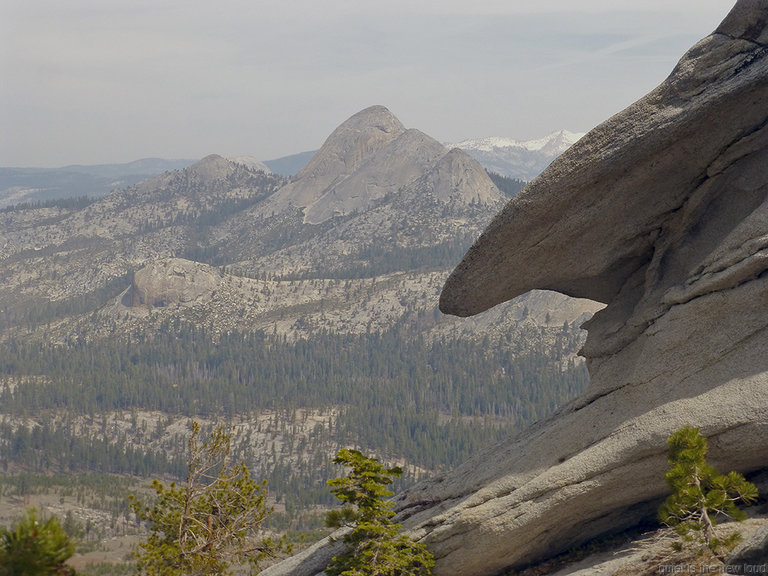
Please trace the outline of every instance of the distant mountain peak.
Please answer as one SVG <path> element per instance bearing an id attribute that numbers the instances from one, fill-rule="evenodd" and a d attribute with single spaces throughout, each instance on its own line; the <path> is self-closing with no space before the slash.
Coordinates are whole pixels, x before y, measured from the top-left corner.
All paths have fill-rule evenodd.
<path id="1" fill-rule="evenodd" d="M 342 129 L 357 125 L 367 126 L 372 126 L 386 132 L 393 131 L 399 132 L 405 129 L 393 113 L 387 107 L 380 105 L 373 105 L 362 110 L 352 116 L 338 127 Z"/>
<path id="2" fill-rule="evenodd" d="M 501 198 L 497 189 L 485 171 L 478 165 L 477 161 L 464 151 L 458 148 L 453 148 L 444 155 L 426 177 L 431 180 L 436 196 L 443 201 L 460 200 L 466 204 L 476 203 L 485 204 L 498 203 Z"/>
<path id="3" fill-rule="evenodd" d="M 334 179 L 341 174 L 349 174 L 355 171 L 363 161 L 378 149 L 395 139 L 406 130 L 400 121 L 384 106 L 376 105 L 365 109 L 353 115 L 334 130 L 306 167 L 297 174 L 297 179 L 308 177 L 322 179 L 330 177 Z"/>
<path id="4" fill-rule="evenodd" d="M 212 154 L 207 156 L 185 169 L 184 172 L 190 175 L 194 175 L 204 180 L 221 179 L 228 176 L 240 166 L 252 172 L 262 171 L 266 174 L 271 174 L 269 168 L 260 161 L 253 157 L 249 156 L 241 156 L 230 158 L 226 158 L 216 154 Z"/>
<path id="5" fill-rule="evenodd" d="M 224 175 L 229 172 L 232 168 L 230 161 L 220 155 L 210 154 L 184 170 L 187 172 L 197 174 L 201 176 L 211 177 L 220 175 Z"/>
<path id="6" fill-rule="evenodd" d="M 541 138 L 529 140 L 518 140 L 507 137 L 490 137 L 474 139 L 468 139 L 448 146 L 460 148 L 468 153 L 476 159 L 487 169 L 503 175 L 524 180 L 531 180 L 541 172 L 555 158 L 561 154 L 582 137 L 585 133 L 578 133 L 565 130 L 559 130 Z"/>
<path id="7" fill-rule="evenodd" d="M 449 146 L 457 147 L 466 150 L 473 150 L 490 151 L 501 148 L 521 148 L 531 151 L 539 151 L 545 149 L 553 150 L 563 148 L 562 152 L 580 139 L 586 133 L 581 133 L 571 132 L 567 130 L 559 130 L 541 138 L 529 140 L 518 140 L 507 137 L 489 137 L 474 139 L 468 139 Z"/>
<path id="8" fill-rule="evenodd" d="M 211 154 L 189 166 L 179 170 L 167 171 L 147 179 L 131 187 L 114 191 L 113 196 L 130 196 L 135 200 L 140 197 L 150 202 L 155 201 L 159 189 L 169 197 L 179 197 L 210 194 L 219 199 L 232 196 L 249 197 L 252 186 L 248 180 L 262 172 L 263 177 L 279 181 L 263 164 L 249 157 L 240 157 L 231 159 L 215 154 Z"/>
<path id="9" fill-rule="evenodd" d="M 319 224 L 335 217 L 369 210 L 389 195 L 400 195 L 406 191 L 410 193 L 427 192 L 434 201 L 451 204 L 493 204 L 500 201 L 501 195 L 478 162 L 459 150 L 452 152 L 435 139 L 416 129 L 407 129 L 385 106 L 372 106 L 353 115 L 336 128 L 308 164 L 293 177 L 291 182 L 272 195 L 259 209 L 262 216 L 280 213 L 292 207 L 303 209 L 305 223 Z"/>
<path id="10" fill-rule="evenodd" d="M 239 156 L 235 157 L 228 157 L 227 160 L 233 163 L 241 165 L 246 167 L 254 171 L 262 171 L 265 173 L 271 173 L 271 171 L 267 165 L 263 162 L 252 156 Z"/>

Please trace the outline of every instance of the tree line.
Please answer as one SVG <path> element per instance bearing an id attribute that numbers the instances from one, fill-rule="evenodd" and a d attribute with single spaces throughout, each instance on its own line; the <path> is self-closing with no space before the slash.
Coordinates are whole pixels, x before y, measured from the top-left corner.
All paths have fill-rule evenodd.
<path id="1" fill-rule="evenodd" d="M 284 426 L 297 408 L 337 409 L 332 425 L 320 428 L 305 446 L 291 439 L 282 452 L 265 458 L 249 455 L 249 462 L 266 462 L 259 471 L 295 510 L 302 507 L 308 494 L 331 473 L 324 462 L 297 464 L 296 455 L 316 453 L 324 457 L 337 446 L 356 445 L 393 459 L 401 458 L 427 471 L 452 467 L 482 447 L 538 420 L 583 391 L 588 379 L 583 365 L 568 359 L 582 342 L 576 328 L 531 328 L 527 339 L 541 339 L 540 346 L 516 346 L 504 337 L 475 340 L 447 338 L 431 341 L 397 327 L 383 333 L 344 335 L 327 333 L 295 341 L 258 332 L 217 335 L 195 326 L 173 320 L 153 335 L 133 334 L 96 342 L 76 341 L 64 346 L 10 339 L 0 349 L 0 412 L 15 420 L 32 415 L 43 425 L 32 427 L 0 425 L 0 460 L 18 468 L 45 472 L 84 471 L 141 475 L 177 474 L 183 445 L 159 455 L 107 434 L 82 435 L 61 413 L 97 421 L 107 412 L 157 411 L 178 417 L 208 418 L 220 421 L 271 410 L 277 413 L 275 427 Z"/>

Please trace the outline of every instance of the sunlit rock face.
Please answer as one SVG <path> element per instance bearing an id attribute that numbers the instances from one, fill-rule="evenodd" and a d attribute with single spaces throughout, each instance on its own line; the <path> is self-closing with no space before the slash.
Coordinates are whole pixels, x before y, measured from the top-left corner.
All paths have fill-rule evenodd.
<path id="1" fill-rule="evenodd" d="M 495 574 L 548 556 L 603 533 L 619 530 L 651 516 L 665 494 L 666 438 L 683 425 L 699 426 L 710 443 L 710 462 L 720 469 L 748 472 L 768 467 L 768 177 L 768 1 L 740 0 L 716 31 L 693 47 L 659 88 L 580 139 L 499 213 L 449 278 L 440 298 L 443 312 L 469 317 L 533 289 L 547 289 L 607 304 L 587 323 L 588 335 L 584 350 L 592 383 L 582 397 L 508 442 L 492 447 L 450 473 L 417 486 L 398 497 L 399 521 L 435 554 L 437 576 Z M 313 574 L 323 569 L 334 550 L 321 543 L 303 555 L 271 569 L 267 574 Z"/>
<path id="2" fill-rule="evenodd" d="M 190 304 L 205 298 L 209 298 L 220 282 L 221 276 L 218 271 L 207 265 L 178 258 L 168 258 L 151 263 L 135 272 L 133 281 L 128 294 L 131 306 L 159 307 Z"/>
<path id="3" fill-rule="evenodd" d="M 406 129 L 387 108 L 377 105 L 365 109 L 352 116 L 336 129 L 306 166 L 262 208 L 262 213 L 279 212 L 291 206 L 303 208 L 305 222 L 315 224 L 324 222 L 335 216 L 368 210 L 389 195 L 399 195 L 406 192 L 430 193 L 441 201 L 448 202 L 494 204 L 502 198 L 485 171 L 477 162 L 461 150 L 455 149 L 450 151 L 431 137 L 415 129 Z"/>
<path id="4" fill-rule="evenodd" d="M 664 495 L 665 438 L 684 424 L 700 426 L 712 445 L 712 458 L 718 466 L 746 472 L 768 466 L 768 206 L 768 89 L 767 2 L 739 2 L 716 32 L 692 48 L 661 87 L 585 136 L 502 210 L 451 276 L 441 296 L 442 311 L 470 316 L 534 288 L 546 288 L 608 304 L 587 323 L 588 337 L 583 351 L 590 373 L 590 385 L 584 397 L 503 448 L 403 497 L 402 505 L 438 557 L 438 574 L 482 574 L 535 559 L 599 533 L 628 525 L 654 510 L 654 501 Z M 418 502 L 443 501 L 435 508 Z"/>

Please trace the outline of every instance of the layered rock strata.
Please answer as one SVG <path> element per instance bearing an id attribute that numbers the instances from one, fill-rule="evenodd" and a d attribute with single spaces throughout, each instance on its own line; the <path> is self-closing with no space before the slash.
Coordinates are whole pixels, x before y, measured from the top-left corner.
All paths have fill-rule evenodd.
<path id="1" fill-rule="evenodd" d="M 441 309 L 451 314 L 469 317 L 533 289 L 548 289 L 607 304 L 587 325 L 589 335 L 583 351 L 590 371 L 591 385 L 583 397 L 505 444 L 489 449 L 449 474 L 427 482 L 398 497 L 399 521 L 436 555 L 434 573 L 440 576 L 493 574 L 543 558 L 605 532 L 621 529 L 653 516 L 659 500 L 665 496 L 666 438 L 683 425 L 698 425 L 710 441 L 710 461 L 720 469 L 750 472 L 768 467 L 768 151 L 768 1 L 740 0 L 714 33 L 692 47 L 666 81 L 647 96 L 587 134 L 501 211 L 454 271 L 441 294 Z M 313 574 L 323 569 L 333 550 L 323 545 L 270 570 L 267 574 Z"/>

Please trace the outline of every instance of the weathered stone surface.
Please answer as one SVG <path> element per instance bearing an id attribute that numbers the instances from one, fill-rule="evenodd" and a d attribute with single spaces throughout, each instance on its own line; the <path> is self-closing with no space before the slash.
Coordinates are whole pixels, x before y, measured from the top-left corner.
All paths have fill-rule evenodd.
<path id="1" fill-rule="evenodd" d="M 760 529 L 750 538 L 738 545 L 727 558 L 725 564 L 728 570 L 724 573 L 733 574 L 759 574 L 768 572 L 768 524 Z"/>
<path id="2" fill-rule="evenodd" d="M 683 209 L 687 211 L 684 227 L 695 228 L 707 208 L 714 209 L 713 200 L 727 195 L 719 189 L 726 186 L 733 196 L 751 194 L 740 202 L 745 210 L 760 199 L 760 170 L 753 174 L 750 181 L 733 182 L 733 177 L 749 165 L 760 167 L 759 153 L 766 141 L 765 115 L 766 63 L 763 46 L 747 39 L 726 35 L 738 26 L 737 16 L 745 11 L 741 2 L 717 32 L 693 46 L 666 81 L 646 97 L 590 132 L 559 158 L 500 213 L 454 273 L 442 296 L 444 310 L 463 316 L 476 313 L 533 288 L 545 288 L 606 302 L 614 298 L 632 273 L 649 264 L 660 243 L 674 239 L 658 237 L 671 226 L 662 226 Z M 688 260 L 700 260 L 721 238 L 712 238 L 712 245 L 703 245 Z M 730 230 L 714 229 L 709 232 L 723 235 Z M 680 245 L 688 238 L 674 238 Z"/>
<path id="3" fill-rule="evenodd" d="M 334 556 L 341 554 L 346 550 L 343 541 L 344 530 L 338 530 L 333 540 L 326 538 L 297 554 L 275 565 L 268 567 L 260 573 L 264 576 L 274 576 L 288 574 L 295 576 L 313 576 L 323 572 Z"/>
<path id="4" fill-rule="evenodd" d="M 153 262 L 135 272 L 133 282 L 128 293 L 130 305 L 135 307 L 139 306 L 160 307 L 176 304 L 187 304 L 210 295 L 220 282 L 220 275 L 218 271 L 207 265 L 178 258 L 169 258 Z"/>
<path id="5" fill-rule="evenodd" d="M 654 502 L 663 495 L 664 441 L 671 432 L 685 424 L 698 425 L 709 438 L 715 463 L 723 469 L 754 470 L 767 466 L 768 398 L 768 256 L 768 50 L 762 43 L 768 11 L 767 2 L 739 2 L 716 32 L 690 49 L 664 84 L 584 137 L 502 210 L 454 272 L 441 295 L 442 310 L 459 315 L 472 315 L 533 288 L 546 288 L 607 303 L 586 325 L 588 336 L 585 348 L 591 383 L 583 398 L 505 448 L 505 456 L 493 453 L 494 464 L 478 475 L 479 461 L 472 462 L 439 482 L 430 483 L 403 496 L 404 514 L 416 511 L 409 521 L 438 557 L 437 574 L 480 574 L 528 561 L 603 531 L 627 525 L 654 510 Z"/>
<path id="6" fill-rule="evenodd" d="M 605 532 L 622 529 L 654 514 L 665 493 L 666 437 L 684 425 L 697 425 L 710 442 L 710 460 L 718 469 L 748 472 L 768 467 L 768 182 L 768 2 L 740 0 L 717 31 L 694 46 L 661 86 L 581 139 L 503 209 L 464 258 L 446 284 L 441 299 L 442 311 L 468 317 L 533 289 L 548 289 L 608 304 L 587 323 L 589 334 L 584 350 L 592 381 L 584 396 L 510 441 L 485 451 L 452 472 L 409 490 L 398 498 L 399 521 L 436 555 L 435 575 L 489 575 L 545 557 Z M 278 565 L 270 574 L 313 574 L 329 559 L 328 549 L 320 546 L 283 572 Z"/>
<path id="7" fill-rule="evenodd" d="M 406 129 L 390 111 L 382 106 L 373 106 L 354 115 L 335 129 L 320 149 L 305 167 L 294 177 L 292 182 L 273 196 L 266 209 L 277 213 L 291 205 L 304 208 L 310 213 L 316 204 L 315 211 L 323 213 L 315 215 L 315 219 L 331 217 L 325 214 L 341 208 L 336 188 L 347 180 L 374 154 L 405 133 Z M 366 195 L 358 203 L 351 197 L 350 207 L 368 199 L 368 189 L 364 188 L 359 193 Z M 305 218 L 311 221 L 308 213 Z"/>

